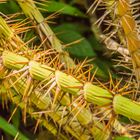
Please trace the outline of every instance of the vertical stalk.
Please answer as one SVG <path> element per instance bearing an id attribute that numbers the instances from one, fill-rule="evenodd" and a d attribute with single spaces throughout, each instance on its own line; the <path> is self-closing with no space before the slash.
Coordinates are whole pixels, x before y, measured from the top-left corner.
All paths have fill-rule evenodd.
<path id="1" fill-rule="evenodd" d="M 115 15 L 115 16 L 119 22 L 120 26 L 123 30 L 124 31 L 124 35 L 122 36 L 125 36 L 127 47 L 131 56 L 132 60 L 133 66 L 138 83 L 140 82 L 140 52 L 139 53 L 140 47 L 140 42 L 139 33 L 137 27 L 137 22 L 136 22 L 134 17 L 132 13 L 132 9 L 133 10 L 131 6 L 130 0 L 120 0 L 114 1 L 116 0 L 111 0 L 111 2 L 106 4 L 108 7 L 112 5 L 114 2 L 114 8 L 117 10 L 113 11 Z"/>
<path id="2" fill-rule="evenodd" d="M 45 35 L 45 38 L 46 36 L 52 48 L 56 50 L 59 53 L 61 61 L 64 62 L 65 62 L 66 67 L 74 68 L 75 66 L 75 65 L 74 61 L 70 58 L 69 54 L 65 51 L 64 52 L 63 46 L 60 42 L 60 41 L 56 36 L 55 34 L 51 29 L 47 23 L 46 23 L 44 18 L 34 3 L 34 1 L 32 0 L 16 0 L 20 6 L 27 17 L 31 17 L 29 18 L 32 19 L 35 24 L 36 24 L 39 31 L 40 32 L 42 32 L 38 34 L 40 35 L 41 34 Z"/>

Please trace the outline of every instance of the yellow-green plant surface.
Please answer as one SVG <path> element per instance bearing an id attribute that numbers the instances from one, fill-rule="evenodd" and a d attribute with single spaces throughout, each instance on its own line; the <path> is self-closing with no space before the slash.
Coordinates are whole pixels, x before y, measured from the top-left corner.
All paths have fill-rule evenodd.
<path id="1" fill-rule="evenodd" d="M 38 125 L 42 125 L 46 128 L 59 139 L 70 139 L 71 136 L 75 139 L 86 140 L 90 139 L 101 140 L 105 140 L 112 138 L 111 127 L 113 126 L 121 134 L 131 137 L 134 137 L 126 131 L 128 130 L 122 126 L 116 119 L 118 115 L 121 115 L 139 123 L 140 121 L 140 103 L 133 100 L 123 95 L 129 93 L 129 91 L 124 92 L 125 86 L 120 90 L 118 88 L 119 93 L 108 88 L 103 84 L 99 85 L 93 81 L 94 75 L 90 78 L 86 76 L 89 70 L 84 70 L 84 62 L 76 66 L 74 62 L 67 52 L 64 49 L 62 44 L 55 34 L 46 22 L 44 18 L 32 0 L 24 1 L 16 0 L 22 9 L 26 16 L 30 18 L 35 25 L 42 42 L 43 42 L 44 35 L 47 40 L 43 45 L 43 49 L 38 48 L 33 46 L 33 49 L 29 48 L 27 44 L 22 41 L 13 28 L 9 28 L 8 21 L 10 21 L 7 16 L 3 16 L 6 18 L 7 22 L 0 16 L 0 77 L 1 81 L 0 90 L 0 95 L 5 98 L 7 98 L 22 109 L 24 122 L 26 123 L 27 113 L 37 121 L 36 130 Z M 139 46 L 140 42 L 135 19 L 132 15 L 131 4 L 129 0 L 108 1 L 104 0 L 98 2 L 95 0 L 94 5 L 96 11 L 96 4 L 102 3 L 104 6 L 115 7 L 113 15 L 111 9 L 109 13 L 113 19 L 113 16 L 117 17 L 120 26 L 124 31 L 124 36 L 130 53 L 132 57 L 133 66 L 136 73 L 137 80 L 139 81 Z M 59 56 L 57 60 L 54 59 L 55 54 Z M 92 105 L 95 111 L 91 111 L 91 107 Z M 47 50 L 48 47 L 52 48 L 54 50 Z M 122 39 L 122 36 L 119 31 L 120 38 Z M 88 64 L 88 69 L 92 65 Z M 103 116 L 99 115 L 101 111 Z"/>
<path id="2" fill-rule="evenodd" d="M 59 54 L 62 62 L 67 63 L 65 64 L 69 66 L 70 67 L 75 67 L 74 61 L 70 58 L 68 53 L 67 52 L 63 50 L 63 46 L 60 42 L 60 40 L 59 40 L 45 21 L 45 19 L 42 15 L 38 9 L 35 5 L 33 0 L 24 1 L 20 0 L 17 0 L 17 1 L 23 10 L 23 11 L 27 17 L 29 16 L 35 23 L 36 24 L 37 24 L 38 31 L 41 38 L 44 34 L 45 35 L 50 43 L 51 47 L 55 49 Z"/>
<path id="3" fill-rule="evenodd" d="M 24 94 L 30 94 L 30 96 L 29 100 L 36 105 L 39 109 L 43 110 L 47 108 L 51 102 L 50 98 L 44 93 L 44 95 L 40 95 L 42 94 L 37 90 L 33 91 L 29 91 L 29 93 L 27 88 L 29 87 L 26 82 L 24 83 L 25 78 L 21 76 L 23 75 L 15 76 L 10 80 L 9 81 L 11 85 L 10 89 L 11 88 L 13 87 L 16 91 L 18 93 L 24 97 L 24 96 L 28 96 Z M 67 131 L 72 134 L 72 135 L 78 139 L 87 139 L 91 136 L 88 136 L 86 130 L 83 135 L 83 133 L 79 127 L 75 133 L 71 127 L 73 127 L 76 125 L 75 122 L 74 124 L 75 120 L 74 118 L 72 122 L 71 120 L 71 126 L 66 125 L 64 129 L 67 133 Z M 102 123 L 101 125 L 100 122 L 98 127 L 98 123 L 96 124 L 94 126 L 94 124 L 88 129 L 92 132 L 90 132 L 93 136 L 95 139 L 99 139 L 99 135 L 101 136 L 100 138 L 106 139 L 108 136 L 108 132 L 104 132 L 102 133 L 100 129 L 103 129 Z M 81 122 L 81 124 L 85 125 L 91 122 L 92 120 L 91 115 L 88 110 L 84 109 L 84 110 L 80 107 L 81 113 L 80 111 L 77 115 L 77 119 Z M 61 120 L 62 115 L 63 116 L 62 111 L 57 113 L 55 110 L 51 112 L 49 112 L 49 116 L 55 121 L 59 124 L 61 125 L 66 123 L 67 117 L 63 120 Z M 26 65 L 26 61 L 28 64 L 28 59 L 25 58 L 24 61 L 22 60 L 19 60 L 23 58 L 21 55 L 20 59 L 15 56 L 19 56 L 14 54 L 16 60 L 18 60 L 19 64 L 16 63 L 18 62 L 10 62 L 10 66 L 7 67 L 11 69 L 14 64 L 16 66 L 16 70 L 22 69 L 24 67 L 24 63 Z M 44 74 L 46 78 L 47 77 L 52 75 L 52 71 L 56 70 L 55 69 L 48 67 L 44 65 L 45 66 L 43 69 L 42 68 L 40 69 L 39 67 L 39 73 L 43 76 Z M 7 26 L 5 26 L 6 24 L 2 18 L 1 19 L 3 28 L 0 30 L 4 32 Z M 42 80 L 42 79 L 39 74 L 39 76 L 35 74 L 35 76 L 33 73 L 33 78 L 34 76 L 36 77 L 35 79 L 43 81 Z M 39 63 L 35 62 L 35 64 L 33 61 L 34 68 L 36 68 L 32 71 L 37 70 L 38 72 L 38 68 L 35 66 L 38 66 Z M 66 97 L 66 99 L 62 100 L 62 104 L 68 104 L 67 100 L 68 101 L 69 101 Z M 7 38 L 3 37 L 1 39 L 6 41 L 6 43 L 9 39 L 9 37 L 5 40 Z M 44 69 L 45 67 L 51 71 L 48 74 L 48 71 L 45 72 Z M 47 127 L 48 130 L 50 130 L 50 126 L 46 124 L 45 127 Z M 14 36 L 10 38 L 10 41 L 12 41 L 14 37 Z M 33 86 L 30 85 L 31 90 L 33 90 Z M 17 38 L 19 42 L 21 41 L 17 36 Z M 17 104 L 15 101 L 15 100 L 12 99 L 13 102 Z M 75 109 L 76 113 L 78 112 L 78 109 Z M 6 86 L 6 90 L 10 88 Z M 3 71 L 3 75 L 5 73 L 7 73 Z M 22 41 L 20 45 L 22 46 Z M 12 44 L 8 43 L 10 44 L 12 48 Z M 26 105 L 23 107 L 26 108 Z M 32 54 L 30 51 L 32 50 L 28 51 Z M 45 83 L 47 82 L 45 79 Z M 27 108 L 26 111 L 27 112 L 28 112 Z M 53 132 L 53 134 L 57 134 L 55 133 Z M 22 63 L 21 65 L 21 61 L 23 62 Z M 41 121 L 43 121 L 42 118 Z M 77 124 L 77 126 L 78 125 L 78 121 Z M 10 59 L 12 60 L 11 57 Z M 61 107 L 60 110 L 62 109 Z M 8 47 L 7 49 L 9 49 Z M 10 53 L 9 51 L 8 53 Z M 3 78 L 2 76 L 1 78 Z M 19 86 L 20 84 L 21 86 Z M 22 88 L 20 87 L 22 86 Z M 86 111 L 86 115 L 85 113 Z M 15 45 L 14 46 L 15 48 Z M 3 70 L 3 67 L 2 68 Z M 4 82 L 5 84 L 5 81 Z M 10 92 L 11 94 L 11 91 Z M 25 93 L 26 92 L 28 93 Z M 24 100 L 23 101 L 24 103 Z M 80 127 L 80 124 L 79 126 Z"/>

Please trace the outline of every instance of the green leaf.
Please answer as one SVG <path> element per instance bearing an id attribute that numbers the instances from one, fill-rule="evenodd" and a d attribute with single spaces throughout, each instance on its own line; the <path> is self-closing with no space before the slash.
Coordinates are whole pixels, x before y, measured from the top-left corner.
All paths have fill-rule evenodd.
<path id="1" fill-rule="evenodd" d="M 72 16 L 83 17 L 85 18 L 86 17 L 84 13 L 83 13 L 78 9 L 77 8 L 61 2 L 49 1 L 50 2 L 46 1 L 48 2 L 41 2 L 41 4 L 37 4 L 38 8 L 43 9 L 45 10 L 42 10 L 42 13 L 45 13 L 52 12 L 50 13 L 57 12 L 59 11 L 59 13 L 68 15 Z M 2 13 L 6 14 L 10 14 L 15 13 L 21 11 L 21 10 L 16 2 L 17 1 L 9 0 L 5 3 L 0 3 L 0 9 Z M 9 10 L 4 10 L 7 9 Z"/>
<path id="2" fill-rule="evenodd" d="M 58 38 L 63 42 L 65 43 L 63 44 L 68 44 L 78 40 L 82 40 L 81 41 L 75 44 L 73 44 L 67 47 L 66 50 L 72 55 L 76 57 L 83 58 L 87 57 L 92 58 L 96 56 L 96 54 L 93 49 L 91 45 L 86 38 L 81 35 L 80 33 L 76 32 L 73 30 L 68 30 L 65 28 L 62 29 L 62 26 L 59 27 L 59 26 L 55 28 L 55 32 L 57 33 L 61 32 L 62 33 L 58 35 Z"/>
<path id="3" fill-rule="evenodd" d="M 109 78 L 109 71 L 110 71 L 105 62 L 100 61 L 102 60 L 97 59 L 91 62 L 94 66 L 93 70 L 93 74 L 94 72 L 97 68 L 96 76 L 101 77 L 104 79 L 104 80 Z"/>
<path id="4" fill-rule="evenodd" d="M 64 21 L 63 24 L 59 25 L 56 29 L 55 27 L 55 31 L 61 32 L 65 31 L 63 32 L 70 31 L 74 31 L 80 34 L 84 33 L 85 32 L 89 31 L 89 28 L 86 26 L 78 23 L 74 23 L 74 24 L 70 22 L 66 23 L 68 22 L 65 23 Z"/>
<path id="5" fill-rule="evenodd" d="M 135 139 L 122 136 L 118 137 L 120 136 L 116 137 L 115 136 L 114 140 L 135 140 Z"/>
<path id="6" fill-rule="evenodd" d="M 15 13 L 21 11 L 19 7 L 16 2 L 17 1 L 9 0 L 5 3 L 1 3 L 3 4 L 0 3 L 0 13 L 1 12 L 5 14 L 10 14 Z M 9 10 L 6 10 L 7 9 Z"/>
<path id="7" fill-rule="evenodd" d="M 12 122 L 15 128 L 18 129 L 20 125 L 20 121 L 21 120 L 20 116 L 21 118 L 20 113 L 20 109 L 18 107 L 12 118 Z M 15 105 L 12 104 L 11 107 L 10 112 L 11 110 L 11 115 L 14 110 L 15 108 Z"/>
<path id="8" fill-rule="evenodd" d="M 16 137 L 18 134 L 18 138 L 21 140 L 29 140 L 27 137 L 20 132 L 12 125 L 7 122 L 4 118 L 0 117 L 0 128 L 7 133 L 14 137 Z"/>
<path id="9" fill-rule="evenodd" d="M 44 10 L 42 10 L 43 13 L 45 9 L 47 12 L 58 12 L 62 14 L 65 14 L 73 16 L 82 17 L 86 17 L 84 13 L 83 13 L 78 9 L 77 8 L 61 2 L 50 1 L 48 2 L 49 1 L 45 2 L 44 3 L 39 5 L 40 4 L 36 5 L 40 8 Z"/>
<path id="10" fill-rule="evenodd" d="M 93 34 L 91 34 L 88 39 L 92 46 L 93 46 L 94 50 L 102 52 L 104 49 L 103 44 L 99 43 L 99 41 L 97 41 L 96 36 Z"/>

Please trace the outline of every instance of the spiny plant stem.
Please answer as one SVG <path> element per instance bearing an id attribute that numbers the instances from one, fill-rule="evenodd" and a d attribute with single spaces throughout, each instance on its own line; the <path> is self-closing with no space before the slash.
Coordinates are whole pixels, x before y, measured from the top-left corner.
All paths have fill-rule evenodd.
<path id="1" fill-rule="evenodd" d="M 67 113 L 71 110 L 69 110 L 62 112 L 62 110 L 66 108 L 63 107 L 59 110 L 55 110 L 59 104 L 58 105 L 59 100 L 52 104 L 52 97 L 49 97 L 48 94 L 55 95 L 56 89 L 62 90 L 63 93 L 66 94 L 66 92 L 74 96 L 71 97 L 81 97 L 82 100 L 86 100 L 88 102 L 94 103 L 100 106 L 110 106 L 112 110 L 117 114 L 121 114 L 135 120 L 140 121 L 140 112 L 139 114 L 140 105 L 120 95 L 114 95 L 111 91 L 105 90 L 86 81 L 81 81 L 72 76 L 61 71 L 53 68 L 48 65 L 43 65 L 41 60 L 36 61 L 29 52 L 29 55 L 20 49 L 16 48 L 19 51 L 12 49 L 15 44 L 8 47 L 12 48 L 10 49 L 1 49 L 1 59 L 0 61 L 3 73 L 2 77 L 7 78 L 7 82 L 9 86 L 6 90 L 10 88 L 10 92 L 13 88 L 24 98 L 26 92 L 29 99 L 34 104 L 41 110 L 49 108 L 50 103 L 53 107 L 51 109 L 57 111 L 49 113 L 44 115 L 50 117 L 61 126 L 66 124 L 67 120 L 69 120 L 69 117 L 64 117 L 63 119 L 64 114 L 62 113 Z M 65 131 L 67 131 L 77 139 L 89 139 L 89 132 L 85 131 L 81 137 L 81 127 L 75 131 L 72 130 L 76 126 L 72 123 L 67 125 L 63 127 Z M 84 115 L 85 111 L 86 112 L 85 107 L 79 114 L 74 116 L 76 116 L 77 120 L 73 119 L 75 121 L 79 121 L 82 125 L 75 123 L 79 126 L 88 125 L 91 121 L 91 114 L 89 111 L 89 115 Z M 30 86 L 33 82 L 38 83 L 42 83 L 41 88 L 45 90 L 42 94 L 36 90 L 34 85 Z M 96 128 L 98 127 L 94 127 L 91 129 L 89 128 L 91 132 L 96 135 L 95 131 L 101 130 Z M 43 88 L 44 84 L 46 86 L 51 81 L 51 85 L 47 86 L 47 91 Z M 2 30 L 1 35 L 3 42 L 6 35 L 3 36 L 3 32 Z M 24 50 L 32 53 L 32 50 Z M 76 106 L 78 111 L 79 107 L 80 108 L 77 104 Z M 99 131 L 98 136 L 102 133 Z M 85 118 L 89 118 L 89 121 L 86 119 Z M 12 70 L 9 75 L 9 71 Z M 125 101 L 126 105 L 123 105 Z M 16 77 L 15 75 L 14 71 L 16 73 Z M 21 72 L 25 72 L 24 74 Z M 84 113 L 80 113 L 83 111 Z M 96 137 L 97 139 L 101 139 Z M 21 73 L 24 75 L 19 74 Z M 72 113 L 75 114 L 77 113 Z M 102 130 L 102 125 L 101 128 Z"/>
<path id="2" fill-rule="evenodd" d="M 115 9 L 114 14 L 116 14 L 116 16 L 120 24 L 120 28 L 121 26 L 124 32 L 125 38 L 127 43 L 126 43 L 131 56 L 133 65 L 135 72 L 138 83 L 140 82 L 140 52 L 139 53 L 140 47 L 140 42 L 137 26 L 137 22 L 135 20 L 134 16 L 132 14 L 132 9 L 133 11 L 131 4 L 130 5 L 130 0 L 118 0 L 116 1 L 112 0 L 110 4 L 107 5 L 109 6 L 114 3 L 114 4 L 116 8 L 116 11 Z"/>
<path id="3" fill-rule="evenodd" d="M 74 61 L 70 58 L 69 54 L 65 51 L 64 52 L 63 46 L 60 42 L 60 41 L 56 36 L 47 23 L 46 23 L 44 18 L 34 3 L 34 1 L 32 0 L 17 0 L 17 1 L 22 9 L 26 16 L 31 18 L 34 22 L 38 28 L 39 31 L 40 29 L 41 34 L 44 34 L 46 36 L 50 43 L 52 48 L 56 50 L 60 55 L 60 57 L 61 61 L 65 63 L 67 67 L 74 68 L 75 66 L 75 65 Z"/>
<path id="4" fill-rule="evenodd" d="M 117 9 L 117 13 L 120 18 L 120 22 L 124 31 L 128 47 L 130 53 L 132 58 L 133 65 L 136 75 L 137 81 L 140 82 L 140 54 L 139 49 L 140 51 L 140 40 L 138 36 L 138 30 L 137 32 L 136 22 L 133 16 L 132 16 L 130 4 L 130 1 L 126 0 L 119 0 L 118 3 Z"/>
<path id="5" fill-rule="evenodd" d="M 16 69 L 19 69 L 22 68 L 24 65 L 23 63 L 21 64 L 21 62 L 18 62 L 18 64 L 20 64 L 20 65 L 15 66 L 16 67 Z M 14 65 L 17 64 L 17 62 L 15 62 L 14 63 L 13 62 L 12 63 L 10 62 L 10 67 L 11 67 L 11 65 Z M 56 71 L 53 69 L 52 68 L 46 67 L 48 69 L 49 68 L 51 71 Z M 71 92 L 72 91 L 72 92 L 75 92 L 75 90 L 74 89 L 72 90 L 72 89 L 68 89 Z M 29 61 L 27 59 L 24 59 L 24 63 L 26 63 L 26 61 Z M 11 57 L 12 61 L 15 60 L 15 59 L 13 59 Z M 17 57 L 16 60 L 20 60 Z M 41 68 L 45 68 L 44 66 L 43 67 L 41 66 Z M 40 80 L 42 80 L 42 78 L 40 79 L 40 76 L 39 77 Z M 41 73 L 44 73 L 44 71 L 41 72 Z M 66 90 L 66 87 L 63 88 Z M 64 76 L 64 79 L 65 79 L 65 76 Z M 95 89 L 97 86 L 95 86 Z M 39 69 L 40 72 L 40 69 Z M 20 84 L 17 84 L 20 85 Z M 71 86 L 74 87 L 74 86 Z M 62 86 L 60 85 L 60 86 Z M 13 56 L 13 55 L 12 55 Z M 21 58 L 22 59 L 22 58 Z M 23 61 L 22 61 L 23 62 Z M 6 62 L 7 63 L 7 62 Z M 36 62 L 35 62 L 36 63 Z M 9 67 L 9 66 L 8 66 Z M 13 67 L 13 66 L 12 66 Z M 13 68 L 12 68 L 13 69 Z M 37 69 L 38 69 L 38 68 Z M 47 74 L 47 73 L 46 73 Z M 38 76 L 37 76 L 38 77 Z M 70 77 L 71 78 L 71 77 Z M 66 78 L 67 79 L 67 78 Z M 69 79 L 68 79 L 69 80 Z M 75 81 L 75 80 L 74 80 Z M 22 84 L 21 84 L 22 85 Z M 68 87 L 69 88 L 69 87 Z M 99 89 L 100 90 L 100 89 Z M 98 92 L 98 91 L 97 92 Z M 106 91 L 107 92 L 107 91 Z M 74 93 L 75 94 L 75 93 Z M 110 94 L 111 95 L 111 94 Z M 93 132 L 94 132 L 94 131 Z"/>
<path id="6" fill-rule="evenodd" d="M 49 81 L 53 78 L 54 78 L 57 85 L 60 89 L 71 94 L 75 96 L 80 96 L 81 94 L 86 101 L 97 104 L 99 106 L 112 105 L 114 110 L 116 114 L 120 114 L 133 119 L 140 122 L 140 114 L 139 109 L 140 111 L 140 106 L 139 104 L 134 102 L 131 100 L 124 97 L 120 95 L 114 95 L 110 92 L 106 90 L 87 82 L 83 83 L 73 77 L 58 70 L 57 71 L 47 66 L 34 61 L 29 61 L 26 57 L 17 55 L 17 54 L 11 52 L 5 51 L 2 54 L 2 61 L 4 66 L 10 69 L 17 69 L 19 70 L 24 67 L 29 67 L 29 73 L 32 78 L 36 80 L 43 81 L 47 79 L 47 81 Z M 123 104 L 123 103 L 127 102 L 127 104 Z M 24 65 L 23 63 L 24 61 Z"/>
<path id="7" fill-rule="evenodd" d="M 46 109 L 49 105 L 51 101 L 49 97 L 47 96 L 42 95 L 37 91 L 35 91 L 30 94 L 30 98 L 31 102 L 35 105 L 40 109 L 42 110 Z M 25 89 L 27 90 L 26 86 L 27 87 L 28 87 L 26 82 L 25 83 L 22 81 L 27 81 L 25 80 L 27 79 L 19 78 L 20 76 L 17 75 L 17 76 L 10 78 L 12 79 L 7 82 L 10 82 L 9 85 L 14 85 L 12 86 L 16 91 L 16 92 L 22 95 L 22 96 L 26 96 L 23 94 L 25 93 Z M 86 125 L 91 122 L 92 118 L 91 119 L 91 115 L 89 111 L 85 109 L 82 109 L 78 114 L 76 117 L 82 124 L 82 125 Z M 97 128 L 93 123 L 94 126 L 90 128 L 90 130 L 94 138 L 98 140 L 98 137 L 101 136 L 102 136 L 102 139 L 107 139 L 108 136 L 109 135 L 104 132 L 101 131 L 102 128 L 103 130 L 102 124 L 99 123 L 97 124 Z M 63 122 L 59 120 L 62 118 L 61 117 L 63 114 L 60 115 L 60 112 L 59 115 L 56 111 L 55 113 L 51 112 L 53 113 L 49 113 L 49 115 L 52 119 L 60 124 Z M 86 139 L 84 138 L 89 136 L 78 134 L 77 134 L 73 131 L 72 130 L 69 126 L 66 126 L 65 129 L 67 131 L 77 138 L 77 139 L 81 138 L 82 139 Z M 8 29 L 4 28 L 6 30 L 3 30 L 2 26 L 5 26 L 2 24 L 7 24 L 2 20 L 4 19 L 0 18 L 2 22 L 1 26 L 1 30 L 0 32 L 3 32 L 7 30 Z M 17 64 L 17 62 L 15 62 L 16 66 L 16 69 L 22 69 L 22 64 Z M 9 44 L 11 40 L 12 42 L 12 38 L 14 37 L 7 37 L 10 41 L 9 40 Z M 29 60 L 25 58 L 23 63 L 25 63 Z M 81 130 L 77 130 L 77 133 L 81 133 Z M 62 101 L 61 100 L 62 104 L 66 104 L 63 102 L 68 102 L 66 101 Z M 2 36 L 1 37 L 4 39 L 6 39 L 7 38 Z M 20 42 L 20 38 L 18 38 L 18 42 Z M 16 59 L 20 61 L 19 57 L 18 59 L 17 57 Z M 76 111 L 77 112 L 78 111 L 78 107 L 77 107 Z M 64 119 L 63 124 L 66 120 L 66 117 L 65 120 Z M 49 69 L 52 71 L 55 69 Z M 8 67 L 11 69 L 12 69 L 12 67 Z M 46 73 L 46 77 L 47 75 L 49 73 Z M 8 30 L 11 32 L 9 28 Z M 14 61 L 12 58 L 10 59 Z M 16 84 L 12 84 L 16 82 Z M 22 87 L 20 86 L 18 85 L 22 85 Z M 6 26 L 7 28 L 9 27 L 7 26 Z M 16 47 L 15 47 L 16 49 L 18 48 Z M 29 49 L 28 52 L 30 52 Z M 40 73 L 42 73 L 41 70 Z M 31 85 L 30 88 L 32 88 Z M 66 100 L 68 100 L 67 97 Z M 88 116 L 86 115 L 87 113 L 88 115 Z M 9 50 L 8 47 L 7 49 Z M 26 50 L 27 52 L 27 47 Z M 96 134 L 95 132 L 96 129 Z M 22 57 L 20 58 L 22 59 Z M 22 61 L 24 60 L 20 60 Z M 5 73 L 4 71 L 3 73 Z M 11 45 L 12 47 L 12 44 Z M 98 125 L 99 124 L 99 127 Z"/>
<path id="8" fill-rule="evenodd" d="M 30 116 L 36 120 L 39 120 L 40 121 L 40 125 L 41 124 L 45 127 L 55 136 L 57 136 L 58 134 L 58 132 L 54 125 L 54 123 L 53 125 L 50 121 L 49 124 L 42 116 L 41 118 L 39 113 L 34 114 L 35 111 L 33 107 L 32 108 L 31 106 L 27 108 L 27 113 L 31 115 Z M 24 104 L 25 103 L 21 102 L 22 98 L 21 96 L 17 94 L 17 92 L 13 89 L 9 90 L 10 96 L 7 94 L 7 88 L 6 90 L 5 86 L 1 85 L 0 91 L 0 95 L 3 96 L 4 93 L 11 101 L 22 109 L 24 109 Z M 59 137 L 64 140 L 68 140 L 68 138 L 61 133 L 60 134 L 59 132 Z"/>

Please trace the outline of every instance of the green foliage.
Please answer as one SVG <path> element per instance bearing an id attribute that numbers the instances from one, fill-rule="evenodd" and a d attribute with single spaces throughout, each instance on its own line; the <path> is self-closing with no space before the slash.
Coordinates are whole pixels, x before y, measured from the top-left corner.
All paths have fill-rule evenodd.
<path id="1" fill-rule="evenodd" d="M 61 2 L 51 1 L 46 1 L 48 2 L 43 2 L 41 5 L 39 4 L 36 5 L 41 9 L 42 9 L 42 13 L 47 13 L 45 12 L 50 13 L 59 12 L 59 13 L 68 15 L 73 16 L 80 17 L 84 17 L 84 18 L 86 17 L 84 13 L 82 12 L 77 8 L 67 4 Z M 2 13 L 6 14 L 10 14 L 21 11 L 21 10 L 17 4 L 15 0 L 11 0 L 7 1 L 7 3 L 0 4 L 0 8 Z M 9 10 L 4 10 L 7 9 Z"/>
<path id="2" fill-rule="evenodd" d="M 114 140 L 134 140 L 136 139 L 125 137 L 121 136 L 119 137 L 115 137 Z"/>
<path id="3" fill-rule="evenodd" d="M 96 70 L 97 70 L 96 75 L 103 78 L 104 79 L 108 79 L 111 63 L 109 61 L 103 60 L 99 58 L 98 57 L 96 51 L 93 50 L 99 50 L 97 51 L 101 52 L 103 48 L 101 44 L 97 41 L 94 35 L 92 35 L 92 40 L 87 38 L 83 36 L 84 33 L 89 31 L 89 28 L 85 26 L 82 24 L 74 23 L 76 24 L 68 23 L 62 23 L 62 24 L 54 28 L 54 31 L 57 35 L 59 39 L 63 42 L 64 46 L 68 44 L 71 44 L 66 47 L 63 47 L 75 58 L 81 59 L 90 58 L 94 58 L 94 60 L 90 62 L 94 65 L 93 72 Z M 116 77 L 115 74 L 112 74 L 113 77 Z M 74 43 L 78 40 L 80 41 L 78 42 Z"/>
<path id="4" fill-rule="evenodd" d="M 42 12 L 45 10 L 48 12 L 59 12 L 59 13 L 73 16 L 80 17 L 86 17 L 85 14 L 75 7 L 72 6 L 61 2 L 57 2 L 52 0 L 51 1 L 43 2 L 43 4 L 42 5 L 38 5 L 39 8 L 43 9 Z"/>
<path id="5" fill-rule="evenodd" d="M 5 14 L 11 14 L 21 11 L 19 7 L 16 2 L 17 1 L 11 0 L 9 0 L 5 3 L 0 4 L 0 12 L 4 13 Z M 6 10 L 7 9 L 9 10 Z"/>
<path id="6" fill-rule="evenodd" d="M 61 32 L 60 33 L 58 36 L 58 38 L 62 41 L 63 41 L 64 44 L 68 44 L 77 41 L 77 40 L 81 41 L 77 43 L 73 43 L 72 45 L 67 46 L 69 47 L 64 48 L 70 52 L 70 54 L 71 54 L 76 57 L 83 58 L 87 57 L 92 58 L 96 56 L 96 54 L 93 49 L 91 45 L 85 37 L 84 37 L 79 33 L 75 31 L 76 26 L 75 28 L 74 26 L 72 27 L 71 25 L 71 28 L 69 23 L 69 26 L 66 26 L 66 23 L 64 26 L 62 23 L 62 25 L 55 28 L 55 32 L 57 33 Z"/>
<path id="7" fill-rule="evenodd" d="M 14 137 L 16 137 L 21 140 L 29 140 L 26 136 L 17 130 L 13 125 L 8 123 L 4 118 L 0 117 L 0 128 L 5 132 Z"/>

